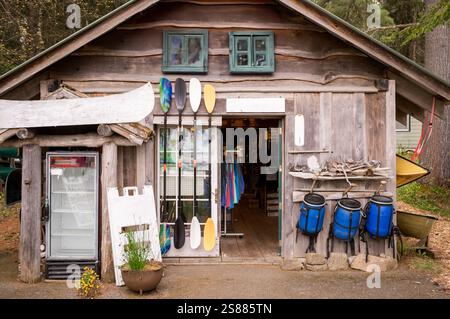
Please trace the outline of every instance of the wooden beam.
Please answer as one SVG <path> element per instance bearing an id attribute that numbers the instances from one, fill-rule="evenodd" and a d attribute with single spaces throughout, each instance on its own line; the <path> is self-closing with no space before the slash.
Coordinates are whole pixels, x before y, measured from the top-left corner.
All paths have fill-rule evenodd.
<path id="1" fill-rule="evenodd" d="M 422 87 L 426 90 L 441 96 L 446 100 L 450 100 L 450 89 L 448 84 L 446 85 L 444 80 L 439 81 L 428 72 L 398 56 L 388 50 L 362 33 L 356 31 L 347 24 L 339 20 L 323 9 L 309 1 L 287 0 L 277 0 L 287 7 L 301 14 L 306 18 L 317 25 L 322 27 L 332 34 L 360 50 L 369 56 L 397 71 L 411 81 Z"/>
<path id="2" fill-rule="evenodd" d="M 124 137 L 129 140 L 129 141 L 135 145 L 142 145 L 144 141 L 141 137 L 138 136 L 124 128 L 116 124 L 111 124 L 110 126 L 112 130 L 113 131 L 118 134 Z"/>
<path id="3" fill-rule="evenodd" d="M 432 110 L 433 95 L 429 93 L 423 89 L 419 86 L 399 76 L 392 72 L 389 72 L 389 77 L 396 81 L 396 88 L 397 94 L 401 95 L 412 103 L 427 111 L 431 112 Z M 436 99 L 435 113 L 438 117 L 442 118 L 444 115 L 444 103 L 441 99 Z"/>
<path id="4" fill-rule="evenodd" d="M 9 139 L 17 134 L 18 130 L 19 129 L 1 129 L 0 132 L 0 145 Z"/>
<path id="5" fill-rule="evenodd" d="M 425 118 L 424 114 L 425 110 L 424 110 L 415 104 L 398 94 L 396 94 L 396 105 L 397 109 L 398 109 L 404 113 L 409 114 L 418 120 L 422 122 L 424 122 L 424 118 Z"/>
<path id="6" fill-rule="evenodd" d="M 85 147 L 96 148 L 101 146 L 106 143 L 112 142 L 120 146 L 136 146 L 126 139 L 118 136 L 104 137 L 94 133 L 86 133 L 88 134 L 65 135 L 40 135 L 28 140 L 21 140 L 17 139 L 0 142 L 1 147 L 15 147 L 20 148 L 28 144 L 35 144 L 44 147 Z"/>
<path id="7" fill-rule="evenodd" d="M 143 143 L 145 144 L 136 147 L 136 183 L 139 190 L 143 189 L 144 186 L 146 181 L 146 143 Z"/>
<path id="8" fill-rule="evenodd" d="M 101 201 L 101 275 L 103 281 L 109 283 L 114 282 L 114 269 L 112 253 L 111 235 L 110 231 L 108 206 L 107 199 L 107 189 L 110 187 L 117 187 L 117 160 L 118 153 L 116 144 L 110 142 L 103 145 L 102 151 L 101 193 L 102 198 Z"/>
<path id="9" fill-rule="evenodd" d="M 11 90 L 31 77 L 44 69 L 60 60 L 90 42 L 116 27 L 134 15 L 142 11 L 159 2 L 159 0 L 144 0 L 138 1 L 131 4 L 119 11 L 114 13 L 110 16 L 105 16 L 102 22 L 85 28 L 65 40 L 53 49 L 35 57 L 34 60 L 28 62 L 29 64 L 20 68 L 16 69 L 0 80 L 0 96 Z"/>
<path id="10" fill-rule="evenodd" d="M 396 153 L 397 149 L 396 132 L 396 123 L 395 119 L 396 105 L 396 81 L 390 79 L 389 84 L 389 89 L 386 93 L 386 106 L 385 125 L 386 129 L 385 154 L 385 160 L 384 165 L 390 167 L 389 176 L 390 176 L 385 187 L 386 192 L 391 192 L 394 204 L 396 203 Z M 385 239 L 385 244 L 384 253 L 392 256 L 394 251 L 398 248 L 395 239 L 392 248 Z M 395 213 L 393 219 L 393 224 L 397 225 Z"/>
<path id="11" fill-rule="evenodd" d="M 23 147 L 22 178 L 22 191 L 20 233 L 20 246 L 19 250 L 20 270 L 19 277 L 21 281 L 28 283 L 34 283 L 39 282 L 41 278 L 40 263 L 41 225 L 41 191 L 42 187 L 41 180 L 41 148 L 37 145 L 26 145 Z"/>
<path id="12" fill-rule="evenodd" d="M 396 108 L 396 121 L 406 126 L 407 124 L 408 114 L 403 112 L 403 111 L 398 108 Z"/>
<path id="13" fill-rule="evenodd" d="M 0 94 L 1 99 L 12 100 L 29 100 L 40 97 L 40 82 L 48 78 L 47 72 L 41 72 L 41 73 L 25 81 L 21 86 L 10 91 L 4 95 Z"/>

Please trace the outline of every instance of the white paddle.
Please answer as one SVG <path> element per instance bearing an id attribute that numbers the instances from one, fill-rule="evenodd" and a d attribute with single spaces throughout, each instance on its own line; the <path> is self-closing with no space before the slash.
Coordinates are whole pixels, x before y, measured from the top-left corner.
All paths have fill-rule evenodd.
<path id="1" fill-rule="evenodd" d="M 201 229 L 199 221 L 196 215 L 198 206 L 197 203 L 197 162 L 197 158 L 196 141 L 197 137 L 196 124 L 196 114 L 200 106 L 202 93 L 201 83 L 197 78 L 191 78 L 189 86 L 189 95 L 190 103 L 194 116 L 193 130 L 194 146 L 193 154 L 194 154 L 193 164 L 194 174 L 194 191 L 193 212 L 193 216 L 190 227 L 190 245 L 192 249 L 196 249 L 200 246 L 201 242 Z"/>

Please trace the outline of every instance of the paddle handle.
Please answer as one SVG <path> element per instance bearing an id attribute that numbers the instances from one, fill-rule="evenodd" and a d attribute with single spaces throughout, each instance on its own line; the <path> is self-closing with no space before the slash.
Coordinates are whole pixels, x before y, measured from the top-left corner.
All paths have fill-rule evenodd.
<path id="1" fill-rule="evenodd" d="M 194 189 L 193 204 L 193 217 L 197 216 L 196 215 L 197 207 L 197 189 L 196 191 L 197 183 L 197 146 L 196 139 L 197 135 L 196 120 L 196 113 L 194 113 L 193 132 L 193 166 L 194 180 L 193 185 Z"/>

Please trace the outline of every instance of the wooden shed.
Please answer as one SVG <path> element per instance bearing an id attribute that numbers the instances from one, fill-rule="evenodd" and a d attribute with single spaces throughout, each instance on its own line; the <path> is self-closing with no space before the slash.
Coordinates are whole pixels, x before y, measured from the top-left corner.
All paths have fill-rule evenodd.
<path id="1" fill-rule="evenodd" d="M 204 156 L 213 161 L 211 176 L 199 163 L 199 185 L 208 185 L 212 195 L 198 186 L 200 223 L 212 216 L 217 228 L 217 246 L 211 251 L 193 250 L 187 245 L 181 249 L 171 249 L 166 257 L 173 262 L 249 262 L 253 261 L 275 263 L 304 257 L 310 238 L 297 233 L 296 225 L 301 201 L 316 179 L 315 191 L 326 197 L 327 204 L 324 228 L 317 238 L 316 251 L 325 255 L 334 205 L 349 184 L 345 177 L 321 176 L 298 170 L 306 165 L 324 165 L 329 159 L 358 162 L 378 161 L 386 174 L 353 176 L 348 178 L 355 186 L 349 195 L 365 203 L 384 179 L 387 183 L 385 194 L 395 197 L 396 118 L 402 122 L 408 113 L 421 121 L 435 98 L 437 117 L 442 114 L 444 104 L 450 100 L 450 85 L 423 68 L 364 34 L 307 0 L 235 0 L 229 1 L 183 0 L 132 0 L 105 17 L 88 26 L 4 75 L 0 79 L 1 113 L 14 105 L 6 100 L 25 101 L 57 99 L 63 108 L 69 98 L 85 99 L 123 94 L 150 83 L 155 93 L 154 106 L 149 114 L 137 122 L 80 124 L 51 127 L 0 127 L 0 147 L 21 147 L 23 156 L 21 233 L 20 244 L 20 278 L 28 283 L 42 279 L 41 263 L 46 265 L 46 275 L 71 262 L 84 263 L 94 262 L 100 265 L 102 278 L 110 282 L 114 277 L 105 188 L 153 184 L 158 208 L 161 200 L 161 130 L 164 115 L 159 104 L 159 81 L 163 76 L 174 82 L 178 76 L 187 82 L 195 76 L 204 84 L 213 84 L 217 93 L 217 102 L 212 117 L 212 153 Z M 98 197 L 92 206 L 97 232 L 87 243 L 96 250 L 95 258 L 51 258 L 48 221 L 41 219 L 49 190 L 48 158 L 60 151 L 98 155 L 100 169 L 89 183 L 98 185 Z M 276 173 L 263 176 L 260 163 L 243 164 L 241 168 L 246 189 L 232 210 L 222 208 L 224 170 L 219 158 L 227 151 L 218 137 L 227 128 L 272 128 L 262 140 L 279 140 L 277 153 L 281 154 Z M 188 167 L 183 175 L 182 201 L 189 220 L 192 216 L 192 177 Z M 393 254 L 388 240 L 369 240 L 371 254 Z M 171 205 L 177 206 L 176 169 L 171 176 L 170 169 L 167 181 Z M 174 106 L 168 114 L 168 124 L 175 135 L 179 113 Z M 193 114 L 188 105 L 183 114 L 183 127 L 193 126 Z M 197 120 L 207 125 L 208 114 L 202 101 Z M 178 140 L 171 136 L 169 152 L 176 154 Z M 334 251 L 345 251 L 345 244 L 336 241 Z M 46 251 L 41 261 L 41 243 Z M 197 155 L 202 157 L 207 149 L 201 149 Z M 365 250 L 362 242 L 355 250 Z M 30 102 L 29 115 L 35 113 Z M 200 138 L 208 132 L 204 126 Z"/>

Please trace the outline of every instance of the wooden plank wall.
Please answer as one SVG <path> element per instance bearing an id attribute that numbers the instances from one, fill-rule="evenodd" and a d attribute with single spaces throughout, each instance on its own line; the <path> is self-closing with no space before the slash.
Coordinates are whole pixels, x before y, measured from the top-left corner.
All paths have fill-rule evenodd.
<path id="1" fill-rule="evenodd" d="M 318 92 L 324 89 L 324 85 L 352 92 L 359 86 L 372 86 L 373 80 L 383 77 L 383 67 L 366 56 L 307 21 L 303 17 L 288 10 L 275 2 L 255 1 L 258 5 L 245 2 L 240 4 L 236 1 L 229 3 L 200 2 L 196 3 L 171 1 L 161 3 L 134 18 L 54 65 L 50 70 L 50 78 L 56 78 L 85 93 L 93 95 L 124 92 L 139 86 L 148 81 L 152 83 L 156 93 L 158 83 L 161 76 L 163 30 L 174 29 L 204 28 L 209 30 L 209 69 L 207 74 L 195 75 L 204 83 L 214 83 L 219 93 L 252 92 L 291 92 L 314 89 Z M 231 75 L 229 71 L 229 40 L 228 33 L 234 30 L 272 30 L 275 34 L 276 72 L 270 75 Z M 187 74 L 180 76 L 187 80 L 193 75 Z M 167 76 L 174 79 L 177 75 Z"/>
<path id="2" fill-rule="evenodd" d="M 375 94 L 366 94 L 356 93 L 352 94 L 328 93 L 296 94 L 293 112 L 286 115 L 285 150 L 285 167 L 289 168 L 294 164 L 305 165 L 309 156 L 316 156 L 321 164 L 329 158 L 345 160 L 351 159 L 356 160 L 367 159 L 381 160 L 383 166 L 390 166 L 395 173 L 395 164 L 390 157 L 395 158 L 395 142 L 392 146 L 390 140 L 395 140 L 395 115 L 391 118 L 387 116 L 387 107 L 395 112 L 395 104 L 388 103 L 385 92 Z M 283 252 L 285 257 L 304 257 L 310 239 L 300 234 L 295 242 L 296 232 L 295 227 L 299 213 L 299 203 L 293 203 L 292 190 L 308 190 L 313 183 L 291 177 L 286 168 L 285 173 L 285 209 L 283 219 L 283 229 L 284 239 Z M 326 217 L 323 230 L 317 238 L 316 251 L 325 255 L 327 250 L 326 245 L 333 211 L 336 201 L 327 201 L 326 212 Z M 293 138 L 294 118 L 296 114 L 303 114 L 305 118 L 305 144 L 302 148 L 295 146 Z M 345 181 L 333 181 L 317 183 L 315 191 L 320 193 L 326 189 L 346 189 L 348 185 Z M 374 241 L 369 241 L 370 253 L 377 254 L 384 252 L 387 248 L 386 241 Z M 379 186 L 379 182 L 369 182 L 361 181 L 354 190 L 375 190 Z M 306 151 L 325 149 L 333 150 L 333 154 L 290 154 L 289 151 Z M 335 240 L 334 251 L 339 252 L 345 252 L 345 243 Z M 395 179 L 388 186 L 388 191 L 395 192 Z M 362 206 L 366 205 L 367 199 L 361 199 Z M 364 243 L 361 243 L 361 251 L 365 249 Z M 322 192 L 325 196 L 331 192 Z M 359 246 L 357 237 L 356 250 Z"/>

